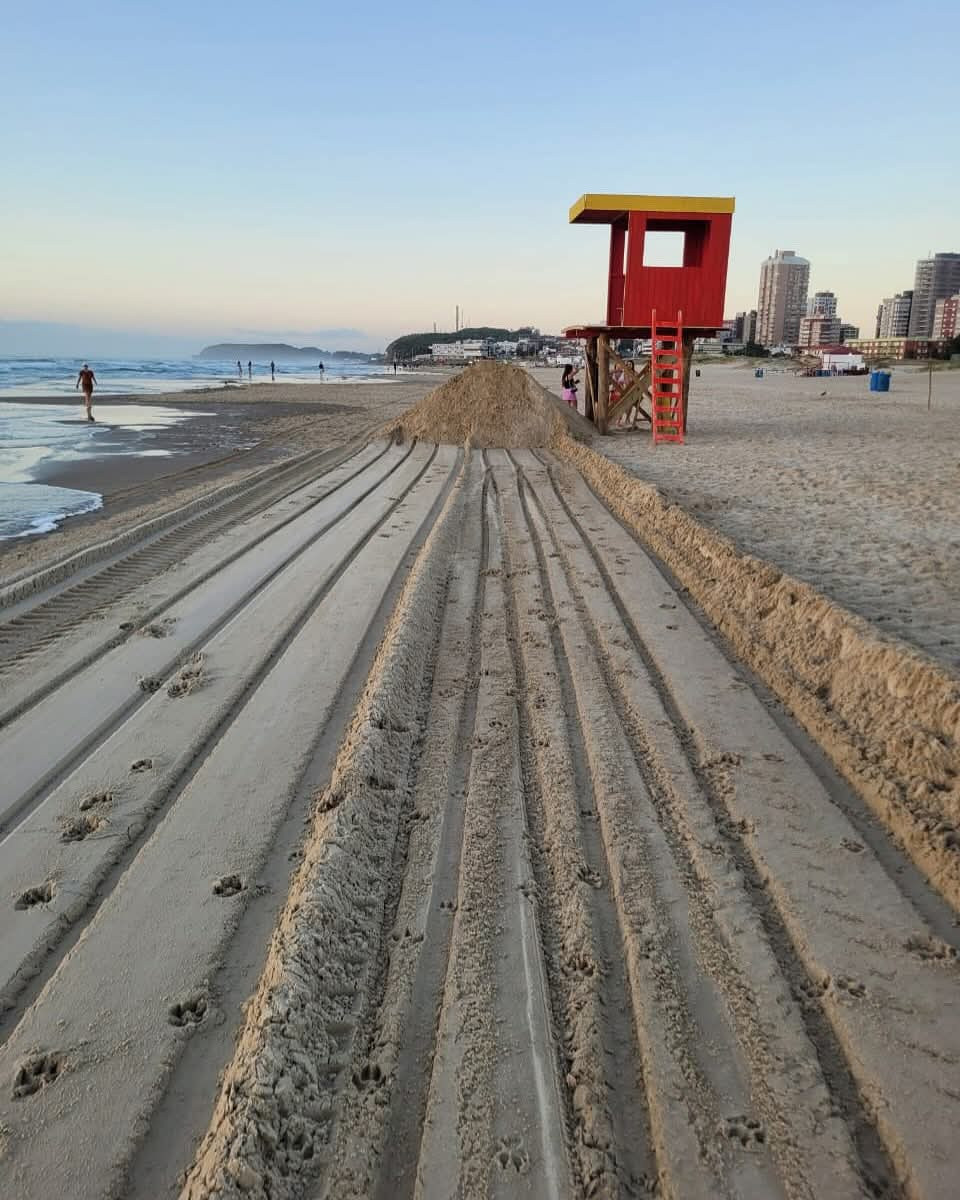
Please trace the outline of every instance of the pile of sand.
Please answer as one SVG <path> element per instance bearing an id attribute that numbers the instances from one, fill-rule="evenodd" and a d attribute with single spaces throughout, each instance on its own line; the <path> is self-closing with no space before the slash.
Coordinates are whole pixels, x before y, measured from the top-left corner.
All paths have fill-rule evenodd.
<path id="1" fill-rule="evenodd" d="M 473 365 L 438 387 L 385 428 L 382 435 L 398 441 L 421 440 L 448 444 L 495 448 L 527 448 L 550 446 L 558 436 L 568 432 L 582 441 L 590 438 L 594 427 L 575 411 L 550 394 L 523 369 L 507 364 L 483 361 Z"/>

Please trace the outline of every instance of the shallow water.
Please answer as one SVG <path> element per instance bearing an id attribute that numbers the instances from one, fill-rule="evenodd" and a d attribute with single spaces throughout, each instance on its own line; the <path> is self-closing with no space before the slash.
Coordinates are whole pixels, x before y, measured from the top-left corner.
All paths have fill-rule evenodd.
<path id="1" fill-rule="evenodd" d="M 82 404 L 58 404 L 0 403 L 0 540 L 49 532 L 67 517 L 99 508 L 103 498 L 96 492 L 50 486 L 36 481 L 38 468 L 55 463 L 68 463 L 106 455 L 131 455 L 139 457 L 166 455 L 168 451 L 151 447 L 145 438 L 116 437 L 116 429 L 148 434 L 150 430 L 178 424 L 204 414 L 157 406 L 117 405 L 99 409 L 100 417 L 93 423 L 84 418 Z"/>

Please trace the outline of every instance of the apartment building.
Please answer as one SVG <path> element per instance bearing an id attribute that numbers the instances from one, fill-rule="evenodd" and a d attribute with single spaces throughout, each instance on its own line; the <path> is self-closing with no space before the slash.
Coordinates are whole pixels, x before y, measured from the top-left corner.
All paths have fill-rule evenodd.
<path id="1" fill-rule="evenodd" d="M 877 338 L 902 338 L 908 336 L 914 293 L 911 289 L 882 300 L 878 313 L 876 333 Z"/>
<path id="2" fill-rule="evenodd" d="M 777 250 L 774 255 L 766 259 L 762 265 L 759 291 L 756 341 L 764 346 L 795 345 L 798 341 L 801 321 L 806 312 L 810 265 L 809 261 L 799 256 L 792 250 Z"/>
<path id="3" fill-rule="evenodd" d="M 817 314 L 802 317 L 800 323 L 797 345 L 802 349 L 838 344 L 841 342 L 841 320 L 835 315 Z"/>
<path id="4" fill-rule="evenodd" d="M 948 298 L 939 299 L 936 303 L 932 335 L 934 339 L 944 339 L 949 340 L 957 336 L 960 331 L 960 294 L 956 294 Z"/>
<path id="5" fill-rule="evenodd" d="M 928 338 L 932 337 L 937 300 L 948 298 L 960 292 L 960 253 L 945 252 L 917 262 L 908 334 L 910 338 Z"/>
<path id="6" fill-rule="evenodd" d="M 835 317 L 837 313 L 837 297 L 832 291 L 820 291 L 815 293 L 812 299 L 808 303 L 807 316 L 818 316 Z"/>
<path id="7" fill-rule="evenodd" d="M 865 360 L 925 360 L 929 358 L 941 358 L 946 354 L 947 342 L 943 340 L 918 339 L 899 337 L 854 339 L 845 344 L 851 349 L 863 355 Z"/>

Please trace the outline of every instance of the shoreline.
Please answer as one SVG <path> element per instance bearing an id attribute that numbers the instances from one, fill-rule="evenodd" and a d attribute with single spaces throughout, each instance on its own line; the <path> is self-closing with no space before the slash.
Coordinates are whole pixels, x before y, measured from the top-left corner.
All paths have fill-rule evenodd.
<path id="1" fill-rule="evenodd" d="M 0 579 L 8 579 L 112 534 L 128 524 L 160 513 L 218 486 L 307 450 L 330 447 L 365 437 L 437 385 L 437 376 L 426 374 L 374 382 L 258 383 L 223 392 L 174 392 L 148 396 L 94 397 L 94 414 L 102 413 L 108 426 L 110 407 L 174 408 L 188 416 L 182 423 L 135 430 L 119 426 L 109 427 L 109 441 L 131 448 L 171 451 L 162 455 L 109 451 L 73 461 L 51 458 L 34 466 L 29 483 L 96 493 L 103 500 L 101 508 L 64 517 L 54 529 L 0 541 Z M 0 404 L 64 405 L 66 397 L 0 397 Z"/>

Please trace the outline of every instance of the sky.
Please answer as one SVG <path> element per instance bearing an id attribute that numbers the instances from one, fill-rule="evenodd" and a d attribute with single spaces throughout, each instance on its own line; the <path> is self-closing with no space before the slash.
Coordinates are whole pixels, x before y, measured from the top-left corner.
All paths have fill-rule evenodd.
<path id="1" fill-rule="evenodd" d="M 472 325 L 559 327 L 603 318 L 607 229 L 568 226 L 568 208 L 584 192 L 733 195 L 736 199 L 726 313 L 756 306 L 760 262 L 779 247 L 811 260 L 811 289 L 837 292 L 840 316 L 871 334 L 878 300 L 912 284 L 916 259 L 936 250 L 960 250 L 960 156 L 957 152 L 956 54 L 960 8 L 953 0 L 769 3 L 640 2 L 431 4 L 293 2 L 98 0 L 89 5 L 53 2 L 4 6 L 4 68 L 0 76 L 0 324 L 0 354 L 35 341 L 37 323 L 48 323 L 51 355 L 79 328 L 181 352 L 217 340 L 282 340 L 375 349 L 402 331 L 454 328 L 456 304 Z"/>

